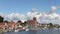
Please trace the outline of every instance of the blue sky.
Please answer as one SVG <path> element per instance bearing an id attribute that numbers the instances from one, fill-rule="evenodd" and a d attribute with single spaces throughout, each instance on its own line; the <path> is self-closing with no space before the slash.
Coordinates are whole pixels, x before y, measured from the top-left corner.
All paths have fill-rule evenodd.
<path id="1" fill-rule="evenodd" d="M 6 14 L 13 13 L 18 13 L 25 14 L 30 11 L 34 8 L 36 8 L 40 11 L 39 12 L 45 11 L 49 11 L 52 5 L 53 6 L 59 6 L 60 4 L 60 0 L 0 0 L 0 13 Z M 57 10 L 57 13 L 60 13 L 60 10 Z"/>

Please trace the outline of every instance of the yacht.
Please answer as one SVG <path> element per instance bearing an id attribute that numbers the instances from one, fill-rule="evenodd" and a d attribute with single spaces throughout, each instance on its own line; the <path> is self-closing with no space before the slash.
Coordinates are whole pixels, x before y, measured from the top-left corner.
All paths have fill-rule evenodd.
<path id="1" fill-rule="evenodd" d="M 19 30 L 14 30 L 14 32 L 19 32 Z"/>
<path id="2" fill-rule="evenodd" d="M 29 31 L 29 29 L 24 30 L 27 31 Z"/>

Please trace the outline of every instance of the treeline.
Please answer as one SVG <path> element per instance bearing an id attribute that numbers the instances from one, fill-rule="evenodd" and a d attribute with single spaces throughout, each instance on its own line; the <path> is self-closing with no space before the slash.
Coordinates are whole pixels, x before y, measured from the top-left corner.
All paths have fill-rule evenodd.
<path id="1" fill-rule="evenodd" d="M 1 15 L 0 17 L 0 22 L 1 24 L 4 20 L 4 19 Z"/>

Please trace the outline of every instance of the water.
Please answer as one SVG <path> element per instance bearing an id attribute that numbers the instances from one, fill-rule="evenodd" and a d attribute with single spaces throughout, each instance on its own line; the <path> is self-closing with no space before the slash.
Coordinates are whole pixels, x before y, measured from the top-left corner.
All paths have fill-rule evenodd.
<path id="1" fill-rule="evenodd" d="M 13 32 L 3 33 L 6 34 L 60 34 L 60 30 L 50 29 L 46 29 L 45 30 L 41 30 L 29 31 L 25 31 L 17 32 Z"/>

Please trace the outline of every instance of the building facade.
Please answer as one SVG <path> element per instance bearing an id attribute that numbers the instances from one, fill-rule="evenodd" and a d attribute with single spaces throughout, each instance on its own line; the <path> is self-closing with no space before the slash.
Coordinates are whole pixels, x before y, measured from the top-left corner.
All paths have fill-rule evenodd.
<path id="1" fill-rule="evenodd" d="M 29 29 L 36 29 L 37 27 L 37 21 L 35 16 L 33 19 L 34 20 L 27 20 L 27 24 Z"/>

